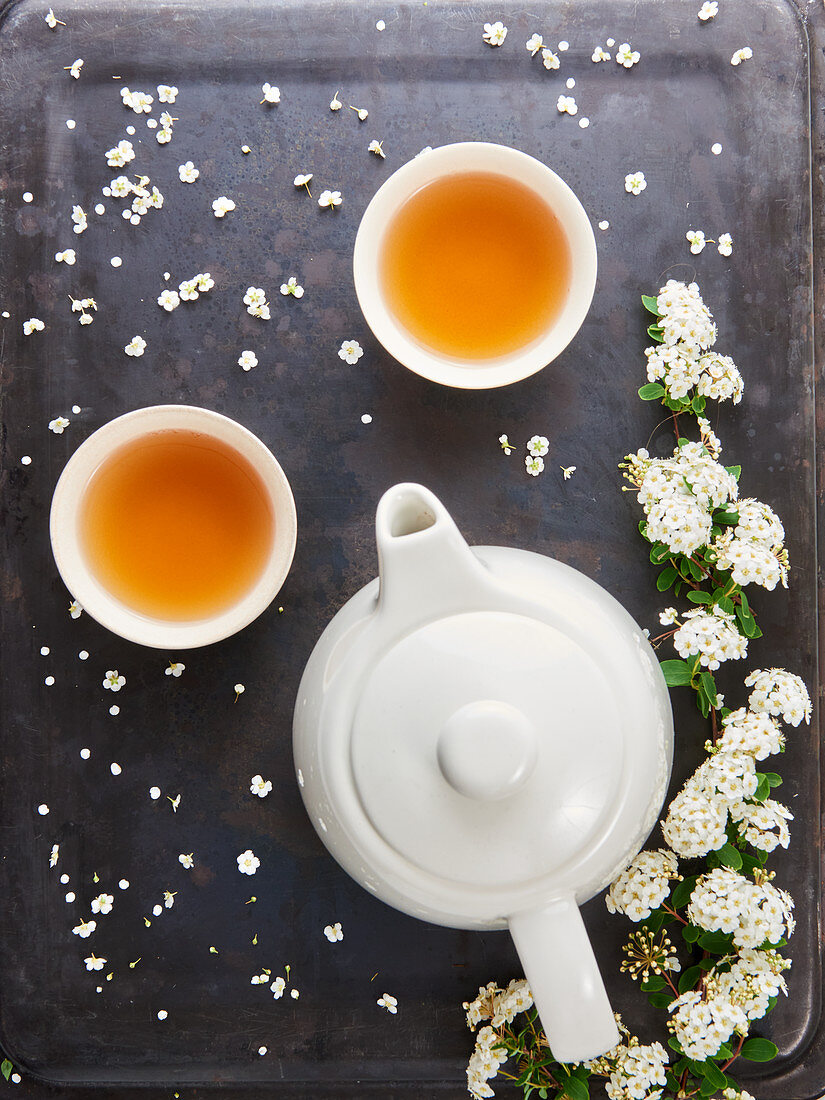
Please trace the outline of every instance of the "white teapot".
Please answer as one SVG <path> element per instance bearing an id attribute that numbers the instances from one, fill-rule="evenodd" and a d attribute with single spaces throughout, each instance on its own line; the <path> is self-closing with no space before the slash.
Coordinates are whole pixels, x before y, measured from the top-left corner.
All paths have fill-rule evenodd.
<path id="1" fill-rule="evenodd" d="M 669 783 L 674 732 L 669 695 L 655 655 L 640 628 L 612 596 L 581 573 L 551 558 L 518 549 L 468 546 L 441 502 L 422 485 L 400 484 L 383 494 L 375 518 L 380 576 L 350 599 L 327 626 L 305 667 L 294 712 L 294 753 L 298 781 L 310 819 L 333 857 L 365 888 L 399 910 L 431 922 L 466 929 L 510 928 L 552 1052 L 562 1063 L 592 1059 L 613 1047 L 620 1037 L 578 906 L 606 886 L 637 853 L 657 819 Z"/>

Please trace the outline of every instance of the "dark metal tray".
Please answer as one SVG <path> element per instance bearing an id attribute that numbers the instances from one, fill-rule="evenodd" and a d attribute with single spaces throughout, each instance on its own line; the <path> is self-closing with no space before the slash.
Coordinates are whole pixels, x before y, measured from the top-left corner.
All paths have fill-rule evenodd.
<path id="1" fill-rule="evenodd" d="M 433 928 L 389 910 L 350 881 L 321 848 L 304 813 L 291 771 L 291 710 L 301 671 L 318 634 L 338 606 L 377 572 L 370 524 L 378 495 L 395 480 L 419 480 L 440 494 L 471 542 L 515 545 L 557 556 L 607 586 L 643 624 L 654 626 L 660 604 L 636 529 L 637 505 L 620 487 L 617 463 L 654 433 L 657 412 L 639 401 L 645 339 L 639 297 L 671 277 L 696 278 L 747 383 L 743 404 L 717 416 L 727 461 L 743 463 L 743 490 L 772 502 L 784 518 L 793 566 L 791 591 L 754 595 L 766 638 L 751 645 L 748 668 L 777 663 L 800 673 L 818 694 L 814 343 L 811 185 L 822 208 L 819 177 L 811 174 L 811 64 L 821 85 L 822 5 L 801 12 L 787 0 L 725 0 L 715 21 L 702 26 L 693 3 L 626 0 L 580 4 L 347 3 L 69 0 L 55 11 L 67 25 L 49 31 L 40 0 L 18 0 L 0 11 L 0 307 L 11 314 L 2 324 L 2 862 L 0 866 L 0 1038 L 32 1097 L 129 1096 L 134 1085 L 193 1098 L 215 1083 L 248 1096 L 464 1095 L 463 1070 L 471 1045 L 460 1005 L 480 983 L 518 973 L 509 938 Z M 149 652 L 113 637 L 85 615 L 73 621 L 48 548 L 50 492 L 70 453 L 101 423 L 143 403 L 198 403 L 239 419 L 271 445 L 293 483 L 300 522 L 297 559 L 276 606 L 234 640 L 184 655 Z M 600 275 L 592 311 L 577 339 L 553 366 L 526 382 L 497 392 L 452 391 L 425 382 L 389 360 L 364 326 L 351 285 L 350 256 L 359 216 L 379 182 L 422 146 L 480 138 L 519 146 L 553 166 L 577 191 L 598 229 Z M 819 737 L 816 724 L 794 731 L 781 764 L 795 818 L 791 850 L 773 861 L 798 906 L 790 996 L 766 1022 L 782 1056 L 746 1086 L 762 1097 L 816 1097 L 825 1086 L 820 1017 Z M 102 153 L 136 126 L 134 168 L 159 185 L 166 202 L 132 228 L 99 190 L 114 176 Z M 595 899 L 584 913 L 616 1007 L 643 1036 L 652 1026 L 617 961 L 629 927 Z M 165 146 L 119 101 L 120 86 L 149 90 L 162 81 L 179 86 L 173 141 Z M 676 784 L 697 764 L 705 734 L 698 715 L 678 697 Z M 211 294 L 166 315 L 154 302 L 163 287 L 207 269 L 217 281 Z M 551 438 L 546 474 L 535 480 L 496 443 L 503 431 L 519 446 L 536 431 Z M 547 73 L 523 46 L 533 30 L 570 43 L 559 73 Z M 690 256 L 684 236 L 690 226 L 734 235 L 734 254 Z M 88 942 L 70 932 L 100 889 L 115 895 L 115 908 Z M 291 182 L 303 170 L 345 195 L 340 211 L 323 211 Z M 276 1001 L 249 977 L 288 964 L 301 999 Z M 634 70 L 589 60 L 608 35 L 642 52 Z M 248 284 L 267 287 L 274 315 L 268 325 L 248 317 L 240 301 Z M 555 110 L 569 76 L 588 130 Z M 510 31 L 501 50 L 482 44 L 482 23 L 501 17 Z M 95 323 L 81 329 L 66 295 L 97 299 Z M 234 857 L 250 846 L 262 860 L 255 878 L 239 876 Z M 729 701 L 744 702 L 742 668 L 719 677 Z M 351 336 L 366 348 L 357 366 L 344 365 L 335 352 Z M 293 273 L 307 289 L 301 302 L 281 299 L 277 286 Z M 624 193 L 624 174 L 642 168 L 649 186 L 638 199 Z M 261 802 L 247 791 L 253 773 L 272 778 L 275 791 Z M 88 210 L 89 230 L 75 238 L 69 216 L 74 202 Z M 127 359 L 122 346 L 137 332 L 149 341 L 143 359 Z M 100 685 L 112 667 L 128 677 L 116 699 Z M 258 105 L 263 80 L 281 86 L 280 106 Z M 226 193 L 238 210 L 216 222 L 210 200 Z M 191 158 L 202 174 L 192 187 L 179 181 L 176 167 Z M 242 348 L 256 349 L 260 367 L 245 375 L 235 363 Z M 144 925 L 165 890 L 177 891 L 173 908 Z M 109 960 L 101 975 L 84 971 L 88 947 Z M 375 1005 L 385 989 L 400 1000 L 396 1018 Z M 23 338 L 20 323 L 35 315 L 47 331 Z M 338 919 L 344 942 L 331 946 L 321 929 Z M 55 250 L 76 248 L 76 267 L 54 264 Z M 187 664 L 181 679 L 163 676 L 168 657 Z M 744 44 L 755 57 L 737 70 L 728 60 Z M 62 436 L 46 427 L 60 413 L 72 421 Z M 369 139 L 384 140 L 385 162 L 367 153 Z M 184 872 L 177 854 L 192 851 L 196 868 Z M 63 69 L 83 57 L 79 81 Z M 673 444 L 662 428 L 651 446 Z M 337 89 L 345 109 L 327 109 Z M 348 104 L 370 110 L 362 124 Z M 578 466 L 568 483 L 558 468 Z"/>

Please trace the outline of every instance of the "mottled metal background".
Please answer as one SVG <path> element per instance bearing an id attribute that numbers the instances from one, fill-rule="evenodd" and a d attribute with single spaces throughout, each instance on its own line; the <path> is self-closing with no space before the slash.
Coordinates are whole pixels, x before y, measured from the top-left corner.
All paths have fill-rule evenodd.
<path id="1" fill-rule="evenodd" d="M 49 31 L 40 0 L 5 4 L 0 25 L 0 307 L 12 315 L 2 322 L 2 863 L 0 867 L 0 1035 L 9 1054 L 27 1073 L 19 1094 L 34 1097 L 126 1097 L 137 1084 L 158 1096 L 200 1097 L 214 1083 L 243 1096 L 464 1096 L 463 1069 L 471 1045 L 460 1007 L 480 983 L 519 973 L 508 937 L 447 931 L 399 915 L 362 891 L 331 861 L 305 817 L 291 771 L 291 709 L 302 669 L 317 636 L 336 609 L 377 571 L 371 523 L 378 495 L 396 480 L 420 480 L 441 496 L 471 543 L 511 544 L 557 556 L 606 586 L 645 625 L 654 626 L 661 605 L 636 527 L 639 506 L 621 490 L 617 462 L 640 444 L 664 454 L 673 440 L 635 393 L 643 378 L 644 319 L 638 297 L 671 277 L 696 278 L 747 383 L 743 404 L 713 414 L 729 462 L 743 464 L 742 491 L 773 503 L 784 518 L 793 567 L 791 593 L 753 594 L 766 637 L 751 644 L 747 668 L 778 663 L 800 673 L 818 691 L 814 350 L 811 196 L 821 234 L 821 106 L 815 106 L 817 174 L 810 176 L 810 81 L 822 88 L 822 5 L 801 14 L 789 0 L 725 0 L 711 24 L 697 21 L 698 0 L 621 0 L 560 4 L 212 2 L 122 3 L 70 0 L 56 10 L 67 26 Z M 276 606 L 235 639 L 186 655 L 148 651 L 115 638 L 86 616 L 73 621 L 48 547 L 47 514 L 54 483 L 71 452 L 101 423 L 129 409 L 158 402 L 197 403 L 237 418 L 269 443 L 292 481 L 300 521 L 296 561 Z M 575 341 L 549 370 L 506 390 L 473 393 L 435 387 L 389 360 L 360 319 L 349 264 L 359 217 L 378 184 L 424 146 L 468 138 L 512 143 L 552 165 L 578 193 L 597 228 L 600 274 L 592 311 Z M 825 1082 L 820 1023 L 819 733 L 816 724 L 790 733 L 781 796 L 795 812 L 792 847 L 773 861 L 798 905 L 790 993 L 764 1026 L 782 1055 L 746 1086 L 764 1098 L 817 1097 Z M 136 126 L 134 171 L 148 174 L 166 199 L 133 228 L 99 190 L 113 175 L 102 153 Z M 616 1008 L 646 1037 L 653 1025 L 617 961 L 628 927 L 595 899 L 584 912 Z M 159 81 L 179 86 L 174 137 L 166 147 L 119 100 L 121 85 L 153 91 Z M 706 733 L 698 714 L 677 695 L 676 785 L 697 765 Z M 215 290 L 167 315 L 154 302 L 161 289 L 205 269 L 215 276 Z M 558 73 L 547 73 L 523 48 L 531 32 L 571 43 Z M 115 894 L 115 908 L 86 942 L 69 931 L 100 889 Z M 274 1000 L 250 975 L 288 963 L 301 1000 Z M 688 254 L 687 228 L 734 235 L 734 255 Z M 323 211 L 291 182 L 299 171 L 345 195 L 339 212 Z M 632 71 L 589 59 L 609 35 L 642 52 Z M 525 476 L 522 443 L 537 431 L 552 441 L 543 477 Z M 268 289 L 273 317 L 267 325 L 247 316 L 240 301 L 248 284 Z M 69 312 L 68 294 L 97 298 L 95 323 L 82 329 Z M 555 110 L 568 76 L 588 130 Z M 501 17 L 510 31 L 501 50 L 482 44 L 482 23 Z M 741 666 L 719 676 L 731 706 L 745 702 Z M 250 846 L 263 862 L 254 879 L 239 876 L 234 858 Z M 357 366 L 344 365 L 335 352 L 351 336 L 366 348 Z M 624 174 L 643 169 L 649 186 L 638 199 L 624 193 Z M 282 299 L 277 286 L 294 273 L 307 290 L 301 302 Z M 263 802 L 248 794 L 249 777 L 260 771 L 276 788 Z M 73 202 L 89 211 L 89 229 L 77 238 L 69 230 Z M 177 892 L 174 909 L 143 925 L 165 888 Z M 191 158 L 202 173 L 193 187 L 179 183 L 176 166 Z M 178 813 L 147 796 L 151 784 L 182 798 Z M 258 106 L 263 80 L 281 86 L 279 107 Z M 116 699 L 100 684 L 111 667 L 128 676 Z M 138 332 L 149 342 L 144 357 L 129 360 L 121 349 Z M 226 193 L 238 210 L 216 222 L 210 201 Z M 235 363 L 242 348 L 255 349 L 260 366 L 247 375 Z M 82 967 L 89 948 L 109 961 L 100 976 Z M 396 1018 L 374 1004 L 385 989 L 400 999 Z M 330 946 L 321 928 L 340 919 L 344 942 Z M 47 331 L 24 339 L 20 323 L 35 315 Z M 162 674 L 168 657 L 187 663 L 180 681 Z M 77 249 L 76 267 L 54 264 L 55 249 Z M 728 59 L 745 44 L 755 58 L 736 69 Z M 46 427 L 60 413 L 72 420 L 62 437 Z M 386 162 L 367 154 L 369 139 L 384 140 Z M 504 431 L 519 449 L 506 459 L 496 441 Z M 78 82 L 62 69 L 80 56 L 86 62 Z M 196 869 L 185 873 L 176 856 L 193 850 Z M 346 107 L 336 115 L 327 108 L 336 88 Z M 48 870 L 49 849 L 60 842 L 60 865 Z M 362 125 L 348 104 L 370 110 Z M 567 483 L 558 468 L 579 467 Z"/>

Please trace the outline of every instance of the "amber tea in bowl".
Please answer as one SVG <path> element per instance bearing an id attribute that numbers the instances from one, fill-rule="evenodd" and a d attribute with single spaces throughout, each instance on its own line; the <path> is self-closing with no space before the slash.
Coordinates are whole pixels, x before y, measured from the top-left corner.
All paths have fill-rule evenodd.
<path id="1" fill-rule="evenodd" d="M 207 644 L 236 632 L 261 613 L 281 587 L 294 553 L 296 528 L 294 504 L 286 477 L 272 454 L 257 437 L 229 418 L 191 406 L 155 406 L 124 415 L 99 429 L 73 454 L 57 485 L 52 503 L 51 539 L 58 568 L 72 594 L 92 616 L 121 636 L 158 648 L 181 649 Z"/>
<path id="2" fill-rule="evenodd" d="M 550 168 L 523 152 L 495 144 L 467 142 L 427 151 L 403 166 L 381 186 L 364 213 L 353 251 L 355 286 L 363 313 L 375 335 L 393 356 L 415 372 L 437 382 L 463 388 L 489 388 L 514 382 L 538 371 L 558 355 L 578 331 L 592 300 L 596 275 L 596 246 L 589 218 L 571 189 Z"/>

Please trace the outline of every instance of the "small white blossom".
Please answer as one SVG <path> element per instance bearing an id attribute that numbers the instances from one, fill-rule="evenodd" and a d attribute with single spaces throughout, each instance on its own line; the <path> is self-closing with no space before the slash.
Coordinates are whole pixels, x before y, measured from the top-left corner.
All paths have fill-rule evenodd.
<path id="1" fill-rule="evenodd" d="M 200 174 L 198 169 L 194 165 L 194 163 L 190 160 L 179 166 L 178 170 L 180 181 L 187 183 L 193 183 L 198 179 Z"/>
<path id="2" fill-rule="evenodd" d="M 49 865 L 51 869 L 57 864 L 59 857 L 59 844 L 54 844 L 52 847 L 49 860 Z"/>
<path id="3" fill-rule="evenodd" d="M 667 607 L 659 615 L 659 620 L 662 625 L 671 625 L 677 622 L 677 613 L 676 609 L 672 607 Z"/>
<path id="4" fill-rule="evenodd" d="M 55 434 L 63 434 L 64 430 L 70 423 L 69 419 L 61 416 L 50 421 L 48 427 Z"/>
<path id="5" fill-rule="evenodd" d="M 698 17 L 702 22 L 706 22 L 716 16 L 718 12 L 718 4 L 717 0 L 704 0 L 704 1 L 698 13 Z"/>
<path id="6" fill-rule="evenodd" d="M 55 261 L 65 263 L 70 266 L 73 266 L 76 262 L 76 254 L 74 249 L 67 249 L 62 251 L 55 253 Z"/>
<path id="7" fill-rule="evenodd" d="M 116 146 L 106 152 L 108 166 L 121 168 L 134 159 L 135 155 L 134 148 L 131 142 L 127 140 L 121 140 Z"/>
<path id="8" fill-rule="evenodd" d="M 342 201 L 342 196 L 340 191 L 324 190 L 318 198 L 318 205 L 323 208 L 335 208 L 341 205 Z"/>
<path id="9" fill-rule="evenodd" d="M 260 103 L 276 104 L 280 103 L 280 91 L 278 87 L 272 85 L 267 82 L 263 84 L 261 89 L 263 97 Z"/>
<path id="10" fill-rule="evenodd" d="M 335 924 L 325 926 L 324 933 L 329 942 L 334 943 L 343 940 L 344 936 L 341 923 L 337 921 Z"/>
<path id="11" fill-rule="evenodd" d="M 544 43 L 542 35 L 537 33 L 533 33 L 525 45 L 528 52 L 534 57 L 543 47 Z"/>
<path id="12" fill-rule="evenodd" d="M 56 29 L 57 25 L 66 25 L 64 22 L 58 19 L 52 9 L 50 8 L 44 18 L 44 20 L 51 29 Z"/>
<path id="13" fill-rule="evenodd" d="M 104 957 L 98 958 L 93 954 L 83 960 L 87 971 L 100 971 L 108 960 Z"/>
<path id="14" fill-rule="evenodd" d="M 372 153 L 380 158 L 385 159 L 386 155 L 382 147 L 383 143 L 373 138 L 368 145 L 368 152 Z"/>
<path id="15" fill-rule="evenodd" d="M 626 192 L 630 193 L 634 195 L 639 195 L 642 191 L 646 189 L 647 183 L 644 173 L 641 171 L 632 173 L 628 173 L 625 177 L 624 183 Z"/>
<path id="16" fill-rule="evenodd" d="M 344 340 L 338 351 L 338 356 L 348 364 L 352 365 L 358 362 L 364 353 L 363 349 L 358 341 L 354 340 Z"/>
<path id="17" fill-rule="evenodd" d="M 183 868 L 189 870 L 194 866 L 193 852 L 188 854 L 180 854 L 178 858 Z"/>
<path id="18" fill-rule="evenodd" d="M 503 451 L 508 455 L 515 449 L 513 445 L 510 442 L 506 434 L 499 435 L 499 442 Z"/>
<path id="19" fill-rule="evenodd" d="M 271 791 L 273 787 L 271 780 L 264 780 L 259 773 L 251 778 L 250 792 L 256 795 L 260 798 L 266 797 Z"/>
<path id="20" fill-rule="evenodd" d="M 552 50 L 548 48 L 543 48 L 541 52 L 542 54 L 542 60 L 544 68 L 548 70 L 558 70 L 560 66 L 560 60 L 557 54 Z"/>
<path id="21" fill-rule="evenodd" d="M 528 440 L 526 446 L 530 455 L 536 457 L 543 457 L 548 453 L 549 447 L 549 441 L 547 437 L 535 435 Z"/>
<path id="22" fill-rule="evenodd" d="M 543 457 L 537 456 L 533 456 L 529 455 L 525 457 L 525 465 L 527 473 L 534 477 L 543 472 L 545 466 Z"/>
<path id="23" fill-rule="evenodd" d="M 737 66 L 743 62 L 752 58 L 753 54 L 751 47 L 747 46 L 735 51 L 731 58 L 730 62 L 732 66 Z"/>
<path id="24" fill-rule="evenodd" d="M 560 467 L 565 481 L 570 479 L 577 469 L 578 468 L 574 465 L 567 467 Z"/>
<path id="25" fill-rule="evenodd" d="M 623 43 L 617 48 L 615 60 L 618 64 L 629 69 L 639 62 L 640 58 L 640 53 L 631 49 L 630 43 Z"/>
<path id="26" fill-rule="evenodd" d="M 733 240 L 730 233 L 724 233 L 719 236 L 717 243 L 717 251 L 722 255 L 726 257 L 731 255 L 733 250 Z"/>
<path id="27" fill-rule="evenodd" d="M 368 109 L 364 108 L 360 108 L 350 105 L 350 109 L 355 112 L 360 122 L 366 121 L 369 115 Z"/>
<path id="28" fill-rule="evenodd" d="M 91 909 L 94 914 L 107 915 L 111 912 L 114 900 L 113 896 L 105 893 L 102 893 L 91 901 Z"/>
<path id="29" fill-rule="evenodd" d="M 94 920 L 87 921 L 82 921 L 72 929 L 73 934 L 77 935 L 81 938 L 88 938 L 95 930 L 97 926 Z"/>
<path id="30" fill-rule="evenodd" d="M 390 1014 L 397 1014 L 397 999 L 393 996 L 385 992 L 377 1001 L 377 1004 L 381 1007 L 385 1008 Z"/>
<path id="31" fill-rule="evenodd" d="M 598 63 L 611 60 L 611 54 L 605 50 L 600 45 L 595 48 L 591 57 L 591 62 Z"/>
<path id="32" fill-rule="evenodd" d="M 157 86 L 157 90 L 159 102 L 164 103 L 174 104 L 179 93 L 177 87 L 163 84 Z"/>
<path id="33" fill-rule="evenodd" d="M 236 209 L 236 205 L 234 201 L 224 196 L 220 196 L 211 203 L 215 218 L 223 218 L 227 213 Z"/>
<path id="34" fill-rule="evenodd" d="M 298 284 L 296 276 L 290 276 L 286 282 L 280 286 L 280 293 L 285 296 L 292 296 L 300 299 L 304 293 L 304 288 Z"/>
<path id="35" fill-rule="evenodd" d="M 493 23 L 484 23 L 483 40 L 492 47 L 500 47 L 503 43 L 507 34 L 507 28 L 500 20 Z"/>
<path id="36" fill-rule="evenodd" d="M 273 994 L 274 999 L 281 999 L 283 995 L 286 985 L 285 981 L 283 977 L 278 977 L 271 983 L 270 988 Z"/>
<path id="37" fill-rule="evenodd" d="M 81 616 L 83 609 L 79 602 L 73 599 L 70 603 L 68 608 L 71 618 L 76 619 Z"/>
<path id="38" fill-rule="evenodd" d="M 75 79 L 79 79 L 84 62 L 83 59 L 76 59 L 71 66 L 63 67 L 69 72 L 71 77 Z"/>
<path id="39" fill-rule="evenodd" d="M 340 110 L 343 106 L 342 102 L 338 98 L 338 94 L 337 90 L 334 96 L 329 105 L 330 110 L 334 112 Z"/>
<path id="40" fill-rule="evenodd" d="M 43 321 L 35 317 L 33 317 L 23 322 L 22 328 L 24 335 L 30 335 L 36 331 L 42 331 L 46 328 Z"/>
<path id="41" fill-rule="evenodd" d="M 250 350 L 243 350 L 238 360 L 238 365 L 245 371 L 249 371 L 258 365 L 258 359 L 254 352 Z"/>
<path id="42" fill-rule="evenodd" d="M 705 247 L 707 242 L 703 230 L 688 230 L 685 235 L 690 245 L 690 252 L 693 254 L 700 254 Z"/>
<path id="43" fill-rule="evenodd" d="M 578 110 L 575 98 L 572 96 L 559 95 L 557 102 L 557 109 L 559 113 L 566 113 L 572 116 L 576 115 Z"/>
<path id="44" fill-rule="evenodd" d="M 143 355 L 147 344 L 145 340 L 137 334 L 124 348 L 125 353 L 130 356 L 139 357 Z"/>
<path id="45" fill-rule="evenodd" d="M 309 184 L 313 178 L 313 173 L 303 173 L 295 176 L 293 183 L 296 188 L 304 187 L 307 191 L 308 195 L 310 193 L 309 188 Z"/>
<path id="46" fill-rule="evenodd" d="M 119 692 L 126 683 L 126 679 L 124 675 L 119 675 L 118 670 L 110 670 L 106 672 L 104 680 L 101 685 L 106 689 L 115 692 Z"/>
<path id="47" fill-rule="evenodd" d="M 255 874 L 260 865 L 260 860 L 256 857 L 252 851 L 248 849 L 237 857 L 238 870 L 243 874 L 247 875 L 251 875 Z"/>
<path id="48" fill-rule="evenodd" d="M 185 280 L 180 283 L 178 288 L 178 292 L 182 301 L 193 301 L 199 299 L 199 293 L 197 281 L 195 278 L 189 280 Z"/>
<path id="49" fill-rule="evenodd" d="M 171 676 L 175 678 L 179 678 L 185 670 L 186 666 L 180 662 L 174 662 L 170 661 L 169 665 L 164 670 L 166 676 Z"/>
<path id="50" fill-rule="evenodd" d="M 180 304 L 180 297 L 177 291 L 166 289 L 157 297 L 157 304 L 161 306 L 165 311 L 170 312 L 177 308 Z"/>
<path id="51" fill-rule="evenodd" d="M 166 890 L 164 893 L 164 907 L 168 909 L 172 908 L 174 904 L 175 893 Z"/>

